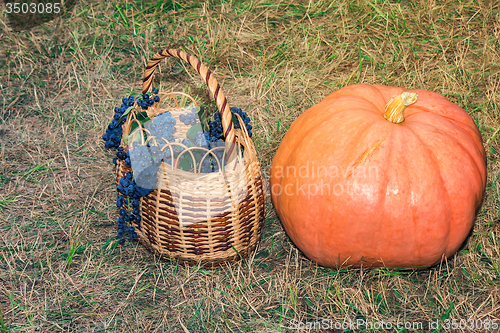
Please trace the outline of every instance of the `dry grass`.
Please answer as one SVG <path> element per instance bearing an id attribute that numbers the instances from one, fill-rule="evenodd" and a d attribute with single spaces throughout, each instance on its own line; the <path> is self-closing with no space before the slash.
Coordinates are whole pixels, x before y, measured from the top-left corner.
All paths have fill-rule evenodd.
<path id="1" fill-rule="evenodd" d="M 340 323 L 352 321 L 425 323 L 425 327 L 385 330 L 403 332 L 426 331 L 452 331 L 442 326 L 435 329 L 426 323 L 445 320 L 492 319 L 500 317 L 500 91 L 500 11 L 498 1 L 316 1 L 188 2 L 111 0 L 79 2 L 60 18 L 18 33 L 9 29 L 9 20 L 3 6 L 0 15 L 0 234 L 0 332 L 293 332 L 293 324 L 329 320 Z M 178 47 L 199 56 L 215 72 L 232 104 L 246 110 L 254 122 L 254 139 L 265 173 L 286 129 L 299 114 L 341 86 L 357 83 L 377 83 L 437 91 L 467 110 L 476 121 L 482 133 L 488 155 L 488 180 L 486 196 L 470 237 L 457 255 L 433 269 L 415 271 L 343 269 L 339 271 L 317 267 L 301 254 L 288 239 L 269 201 L 260 251 L 249 260 L 232 267 L 211 271 L 159 261 L 137 243 L 117 247 L 112 164 L 100 138 L 114 107 L 128 92 L 139 93 L 143 66 L 153 52 L 166 47 Z M 201 86 L 200 80 L 171 61 L 162 66 L 161 87 Z M 339 329 L 322 327 L 311 331 L 378 331 L 367 327 Z"/>

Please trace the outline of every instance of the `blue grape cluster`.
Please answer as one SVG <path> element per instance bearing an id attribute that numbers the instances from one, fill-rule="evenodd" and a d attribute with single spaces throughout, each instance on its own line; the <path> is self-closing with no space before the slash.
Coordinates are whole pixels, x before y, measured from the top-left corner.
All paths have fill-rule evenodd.
<path id="1" fill-rule="evenodd" d="M 201 167 L 201 173 L 219 172 L 219 165 L 227 165 L 226 160 L 223 160 L 224 154 L 224 149 L 217 149 L 211 152 L 202 162 Z M 217 141 L 215 142 L 210 142 L 209 146 L 204 147 L 212 149 L 216 147 L 225 147 L 225 141 Z"/>
<path id="2" fill-rule="evenodd" d="M 132 166 L 132 168 L 136 174 L 137 183 L 142 187 L 152 189 L 157 187 L 157 178 L 159 167 L 161 166 L 161 162 L 165 160 L 164 155 L 170 154 L 169 149 L 166 149 L 162 152 L 158 146 L 151 146 L 150 144 L 142 145 L 137 142 L 134 142 L 130 151 Z"/>
<path id="3" fill-rule="evenodd" d="M 132 168 L 137 174 L 141 173 L 147 168 L 153 164 L 153 157 L 150 151 L 150 144 L 143 145 L 138 142 L 134 142 L 132 145 L 132 149 L 128 152 L 130 152 Z"/>
<path id="4" fill-rule="evenodd" d="M 205 132 L 203 133 L 205 138 L 205 141 L 209 143 L 210 141 L 210 132 L 208 131 L 209 132 Z"/>
<path id="5" fill-rule="evenodd" d="M 251 133 L 252 127 L 250 124 L 250 119 L 245 112 L 240 109 L 241 108 L 231 107 L 231 112 L 234 114 L 238 114 L 242 119 L 244 123 L 248 133 L 249 137 L 252 137 L 252 131 Z M 235 127 L 236 129 L 240 128 L 239 120 L 236 117 Z"/>
<path id="6" fill-rule="evenodd" d="M 225 144 L 224 139 L 222 123 L 220 112 L 216 112 L 212 121 L 209 122 L 209 131 L 205 132 L 198 132 L 196 138 L 196 146 L 212 149 L 216 147 L 224 147 Z M 201 173 L 217 172 L 219 171 L 219 167 L 215 158 L 216 156 L 220 163 L 225 165 L 227 161 L 226 160 L 222 161 L 224 150 L 222 149 L 217 149 L 209 155 L 210 156 L 203 160 L 201 168 Z M 250 124 L 250 118 L 240 108 L 231 107 L 231 112 L 240 115 L 245 125 L 249 135 L 251 138 L 252 134 L 251 131 L 252 127 Z M 235 128 L 240 128 L 239 121 L 235 121 Z"/>
<path id="7" fill-rule="evenodd" d="M 147 110 L 149 107 L 155 103 L 160 101 L 160 97 L 157 95 L 159 91 L 159 89 L 157 88 L 153 88 L 152 90 L 152 94 L 156 95 L 152 98 L 150 98 L 149 94 L 145 93 L 144 95 L 143 93 L 142 99 L 138 99 L 137 103 L 143 110 Z"/>
<path id="8" fill-rule="evenodd" d="M 127 226 L 127 222 L 136 222 L 140 228 L 141 217 L 140 214 L 140 198 L 149 194 L 152 190 L 143 188 L 137 185 L 133 176 L 133 171 L 128 171 L 124 177 L 119 180 L 119 184 L 117 186 L 118 193 L 116 206 L 119 208 L 118 227 L 117 237 L 120 238 L 119 243 L 122 244 L 125 242 L 125 236 L 128 234 L 129 241 L 133 241 L 137 239 L 137 234 L 134 227 L 131 225 Z M 128 213 L 126 209 L 132 207 L 132 212 Z"/>
<path id="9" fill-rule="evenodd" d="M 116 205 L 119 209 L 118 228 L 117 236 L 120 238 L 119 243 L 122 244 L 125 242 L 125 236 L 128 235 L 128 239 L 132 241 L 137 239 L 137 234 L 134 228 L 131 224 L 127 225 L 127 222 L 135 221 L 140 226 L 141 219 L 140 212 L 140 197 L 147 196 L 153 190 L 137 185 L 132 171 L 128 171 L 124 177 L 120 179 L 116 189 L 118 190 Z M 159 96 L 155 96 L 151 99 L 144 96 L 140 101 L 139 97 L 130 96 L 123 98 L 121 107 L 115 108 L 115 114 L 105 133 L 102 138 L 106 142 L 105 145 L 108 149 L 116 149 L 116 156 L 112 161 L 117 166 L 118 160 L 122 160 L 126 166 L 132 167 L 130 151 L 125 152 L 124 147 L 120 146 L 123 134 L 122 126 L 126 119 L 124 115 L 128 108 L 135 105 L 136 101 L 140 105 L 153 104 L 150 102 L 144 102 L 145 99 L 155 102 L 159 101 Z M 159 89 L 155 88 L 152 94 L 157 94 Z M 127 213 L 127 209 L 132 209 L 131 213 Z"/>
<path id="10" fill-rule="evenodd" d="M 126 119 L 126 117 L 122 117 L 125 112 L 129 107 L 134 105 L 135 101 L 134 96 L 127 97 L 129 98 L 124 97 L 122 101 L 122 106 L 115 108 L 115 112 L 114 116 L 105 133 L 102 138 L 105 142 L 105 147 L 108 149 L 117 149 L 120 145 L 123 133 L 122 130 L 122 126 Z"/>
<path id="11" fill-rule="evenodd" d="M 168 111 L 158 115 L 150 122 L 146 125 L 146 129 L 150 132 L 151 136 L 155 136 L 160 144 L 165 142 L 160 141 L 161 137 L 169 142 L 174 142 L 175 140 L 173 134 L 175 131 L 176 119 L 172 117 L 172 113 Z"/>
<path id="12" fill-rule="evenodd" d="M 197 112 L 196 108 L 192 108 L 191 111 L 185 114 L 181 114 L 179 117 L 179 120 L 183 122 L 186 125 L 195 125 L 197 122 Z"/>
<path id="13" fill-rule="evenodd" d="M 220 140 L 224 140 L 223 134 L 223 130 L 220 112 L 216 112 L 214 115 L 214 120 L 209 122 L 209 137 L 208 142 L 215 142 Z M 250 138 L 252 135 L 252 127 L 250 124 L 250 119 L 245 112 L 240 109 L 235 107 L 231 107 L 230 109 L 233 114 L 238 114 L 242 119 L 244 123 Z M 239 122 L 236 117 L 235 128 L 240 128 Z"/>
<path id="14" fill-rule="evenodd" d="M 208 148 L 209 146 L 209 140 L 207 140 L 207 133 L 209 137 L 209 133 L 207 132 L 198 131 L 195 140 L 195 144 L 197 147 Z"/>
<path id="15" fill-rule="evenodd" d="M 214 115 L 214 120 L 209 122 L 209 142 L 215 142 L 221 140 L 223 140 L 223 130 L 220 112 L 216 112 Z"/>
<path id="16" fill-rule="evenodd" d="M 131 167 L 130 153 L 128 152 L 124 153 L 124 148 L 121 146 L 117 148 L 117 151 L 116 156 L 113 160 L 113 164 L 116 165 L 117 165 L 117 160 L 119 159 L 123 161 L 124 161 L 125 165 L 129 167 Z"/>

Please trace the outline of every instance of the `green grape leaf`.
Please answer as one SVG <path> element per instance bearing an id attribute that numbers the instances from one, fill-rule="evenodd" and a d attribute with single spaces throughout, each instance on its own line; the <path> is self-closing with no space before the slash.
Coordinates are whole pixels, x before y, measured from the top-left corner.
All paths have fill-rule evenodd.
<path id="1" fill-rule="evenodd" d="M 137 120 L 143 125 L 148 121 L 152 120 L 147 116 L 147 112 L 138 112 L 136 115 Z"/>
<path id="2" fill-rule="evenodd" d="M 193 168 L 191 156 L 185 155 L 183 157 L 182 155 L 180 162 L 179 160 L 178 169 L 180 169 L 186 171 L 188 171 L 192 169 Z"/>
<path id="3" fill-rule="evenodd" d="M 194 125 L 187 131 L 186 136 L 191 142 L 195 142 L 196 140 L 196 136 L 198 132 L 203 131 L 202 124 L 200 123 L 198 123 Z"/>
<path id="4" fill-rule="evenodd" d="M 143 128 L 145 123 L 151 120 L 148 116 L 146 112 L 138 112 L 136 115 L 137 120 L 138 120 Z M 130 133 L 132 133 L 140 126 L 136 123 L 138 122 L 133 122 L 130 129 Z M 125 135 L 124 134 L 123 139 L 125 145 L 128 145 L 128 136 L 130 135 Z M 137 135 L 136 136 L 135 141 L 139 141 L 141 136 Z M 132 108 L 131 106 L 129 109 Z"/>
<path id="5" fill-rule="evenodd" d="M 144 129 L 144 127 L 145 123 L 151 120 L 144 111 L 136 115 L 136 117 L 139 122 Z M 138 128 L 138 126 L 137 122 L 133 122 L 131 128 L 131 133 L 134 129 Z"/>
<path id="6" fill-rule="evenodd" d="M 132 124 L 130 129 L 130 133 L 131 133 L 136 129 L 138 128 L 138 124 L 135 122 L 133 123 Z"/>
<path id="7" fill-rule="evenodd" d="M 193 154 L 197 162 L 202 160 L 200 159 L 204 156 L 205 152 L 201 153 L 200 151 L 194 151 Z"/>

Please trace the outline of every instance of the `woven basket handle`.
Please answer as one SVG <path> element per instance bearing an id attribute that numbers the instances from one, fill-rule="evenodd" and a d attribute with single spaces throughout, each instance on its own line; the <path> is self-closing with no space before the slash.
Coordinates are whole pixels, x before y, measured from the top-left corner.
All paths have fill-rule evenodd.
<path id="1" fill-rule="evenodd" d="M 226 98 L 218 82 L 209 69 L 197 58 L 183 51 L 176 49 L 164 49 L 155 54 L 148 63 L 145 70 L 142 93 L 144 94 L 148 92 L 152 85 L 153 75 L 158 64 L 166 57 L 172 57 L 184 60 L 192 66 L 200 75 L 205 81 L 212 95 L 221 114 L 222 124 L 226 143 L 231 143 L 228 152 L 228 157 L 233 157 L 236 140 L 235 135 L 232 115 Z"/>

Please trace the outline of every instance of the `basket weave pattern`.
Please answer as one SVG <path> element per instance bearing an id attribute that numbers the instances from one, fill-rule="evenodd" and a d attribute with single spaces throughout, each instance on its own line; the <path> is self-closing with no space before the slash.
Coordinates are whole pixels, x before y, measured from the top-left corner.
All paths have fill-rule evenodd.
<path id="1" fill-rule="evenodd" d="M 223 168 L 218 172 L 206 173 L 195 173 L 174 168 L 173 165 L 162 163 L 165 186 L 155 190 L 140 200 L 141 223 L 133 222 L 141 243 L 152 252 L 162 257 L 188 264 L 200 263 L 206 268 L 214 268 L 226 263 L 233 263 L 252 254 L 259 244 L 265 212 L 264 188 L 259 164 L 254 146 L 244 126 L 240 129 L 235 129 L 227 100 L 213 75 L 198 59 L 182 51 L 169 49 L 156 53 L 148 64 L 144 75 L 143 94 L 151 88 L 154 71 L 158 63 L 166 57 L 174 57 L 186 61 L 202 76 L 213 96 L 220 111 L 226 142 L 226 155 L 241 161 L 239 172 L 229 172 Z M 131 169 L 125 165 L 124 161 L 118 160 L 116 178 L 117 182 Z M 123 130 L 124 136 L 129 134 L 135 113 L 131 112 L 128 116 Z M 157 109 L 147 113 L 151 115 L 160 114 L 168 109 Z M 176 130 L 185 133 L 182 122 L 177 121 Z M 235 191 L 235 187 L 245 187 L 243 191 Z M 194 221 L 189 224 L 184 221 Z"/>

